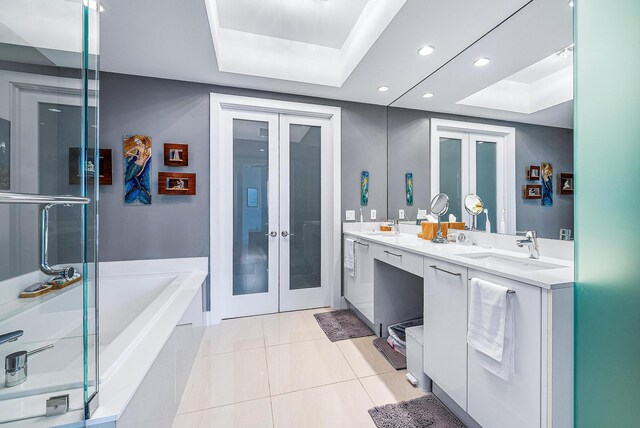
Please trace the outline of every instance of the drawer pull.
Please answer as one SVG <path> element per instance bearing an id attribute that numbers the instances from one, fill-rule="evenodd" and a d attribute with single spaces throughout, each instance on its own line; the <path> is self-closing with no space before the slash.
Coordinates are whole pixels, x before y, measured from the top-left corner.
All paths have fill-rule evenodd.
<path id="1" fill-rule="evenodd" d="M 357 241 L 354 241 L 354 243 L 368 248 L 369 246 L 369 244 L 364 244 Z"/>
<path id="2" fill-rule="evenodd" d="M 460 276 L 463 274 L 453 272 L 440 268 L 435 265 L 430 265 L 429 267 L 439 271 L 444 272 L 451 275 L 456 276 Z"/>
<path id="3" fill-rule="evenodd" d="M 389 251 L 385 250 L 384 252 L 388 254 L 396 257 L 400 257 L 401 259 L 402 255 L 403 254 L 399 254 L 393 253 Z"/>

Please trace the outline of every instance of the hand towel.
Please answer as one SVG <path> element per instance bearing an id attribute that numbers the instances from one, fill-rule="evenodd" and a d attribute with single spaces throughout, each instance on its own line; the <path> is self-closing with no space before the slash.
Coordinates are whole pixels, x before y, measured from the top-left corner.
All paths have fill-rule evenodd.
<path id="1" fill-rule="evenodd" d="M 475 278 L 473 278 L 470 285 L 468 330 L 467 343 L 478 351 L 477 355 L 480 363 L 484 368 L 504 380 L 508 380 L 509 375 L 514 369 L 514 345 L 515 341 L 513 293 L 508 293 L 508 288 Z"/>
<path id="2" fill-rule="evenodd" d="M 356 275 L 356 259 L 355 240 L 348 237 L 345 241 L 344 267 L 349 271 L 349 275 L 355 277 Z"/>

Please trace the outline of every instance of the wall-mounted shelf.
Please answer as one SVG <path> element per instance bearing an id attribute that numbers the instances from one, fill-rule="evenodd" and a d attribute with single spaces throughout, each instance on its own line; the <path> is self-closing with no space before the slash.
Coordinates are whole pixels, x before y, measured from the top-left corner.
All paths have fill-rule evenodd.
<path id="1" fill-rule="evenodd" d="M 196 195 L 196 173 L 184 173 L 162 172 L 158 172 L 158 194 L 171 195 Z"/>

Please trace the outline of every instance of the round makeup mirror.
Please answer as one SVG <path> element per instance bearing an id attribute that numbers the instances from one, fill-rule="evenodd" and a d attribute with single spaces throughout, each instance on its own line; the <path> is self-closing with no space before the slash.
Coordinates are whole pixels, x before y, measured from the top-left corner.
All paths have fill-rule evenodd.
<path id="1" fill-rule="evenodd" d="M 438 216 L 442 216 L 448 211 L 449 203 L 449 199 L 447 195 L 443 193 L 439 193 L 432 199 L 430 211 L 434 214 Z"/>
<path id="2" fill-rule="evenodd" d="M 472 216 L 472 223 L 471 230 L 477 230 L 477 216 L 482 213 L 484 209 L 484 205 L 482 199 L 478 195 L 474 194 L 469 194 L 465 196 L 464 203 L 465 208 L 466 212 Z"/>
<path id="3" fill-rule="evenodd" d="M 447 239 L 443 237 L 440 218 L 443 215 L 448 211 L 449 205 L 449 199 L 447 195 L 443 193 L 439 193 L 432 199 L 431 204 L 431 212 L 438 216 L 438 229 L 436 235 L 431 242 L 435 243 L 442 244 L 448 243 Z"/>

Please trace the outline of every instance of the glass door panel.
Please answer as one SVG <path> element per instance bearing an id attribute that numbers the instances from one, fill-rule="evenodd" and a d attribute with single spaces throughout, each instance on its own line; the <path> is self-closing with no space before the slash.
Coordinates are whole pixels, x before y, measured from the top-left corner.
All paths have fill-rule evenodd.
<path id="1" fill-rule="evenodd" d="M 225 225 L 218 240 L 220 244 L 220 253 L 212 263 L 212 269 L 219 268 L 223 278 L 222 297 L 223 318 L 278 312 L 278 253 L 279 237 L 278 214 L 278 114 L 226 110 L 221 116 L 222 138 L 221 144 L 222 150 L 219 166 L 223 172 L 218 188 L 221 202 L 218 212 L 211 214 Z"/>
<path id="2" fill-rule="evenodd" d="M 466 134 L 461 134 L 451 133 L 451 135 L 446 135 L 442 134 L 439 138 L 439 193 L 445 193 L 449 198 L 449 208 L 447 214 L 454 214 L 458 220 L 462 218 L 462 199 L 466 193 L 467 186 L 466 173 L 466 169 L 462 163 L 466 163 Z M 432 199 L 435 194 L 431 195 Z"/>
<path id="3" fill-rule="evenodd" d="M 328 304 L 327 286 L 323 286 L 323 279 L 321 259 L 322 250 L 321 229 L 323 210 L 323 200 L 329 200 L 322 197 L 328 190 L 327 185 L 323 186 L 322 165 L 323 146 L 328 143 L 328 122 L 324 120 L 280 115 L 280 215 L 281 236 L 280 241 L 280 310 L 285 311 L 324 306 Z"/>
<path id="4" fill-rule="evenodd" d="M 233 119 L 233 216 L 234 220 L 233 231 L 233 296 L 268 292 L 269 284 L 269 235 L 268 195 L 269 171 L 268 122 Z"/>
<path id="5" fill-rule="evenodd" d="M 321 128 L 317 126 L 311 126 L 291 124 L 289 142 L 290 151 L 289 162 L 289 196 L 290 200 L 289 219 L 290 246 L 289 269 L 289 289 L 293 290 L 298 289 L 321 287 L 321 249 L 320 236 L 321 224 L 320 220 L 321 206 L 320 190 L 321 176 Z"/>
<path id="6" fill-rule="evenodd" d="M 493 232 L 497 231 L 497 220 L 499 217 L 497 211 L 497 162 L 496 158 L 497 152 L 496 143 L 488 141 L 475 141 L 475 168 L 476 172 L 475 177 L 475 194 L 479 195 L 483 202 L 485 209 L 489 209 L 489 219 L 491 223 L 491 228 Z M 477 225 L 478 230 L 485 231 L 486 221 L 479 221 Z M 478 220 L 483 219 L 484 215 L 480 215 Z"/>

